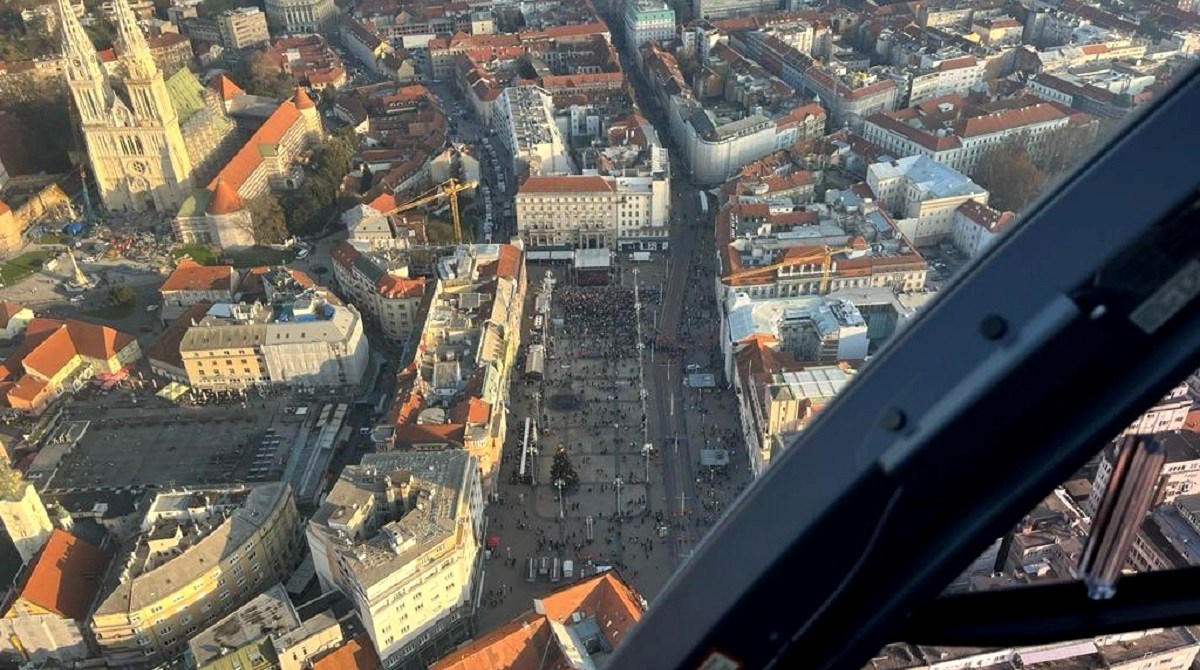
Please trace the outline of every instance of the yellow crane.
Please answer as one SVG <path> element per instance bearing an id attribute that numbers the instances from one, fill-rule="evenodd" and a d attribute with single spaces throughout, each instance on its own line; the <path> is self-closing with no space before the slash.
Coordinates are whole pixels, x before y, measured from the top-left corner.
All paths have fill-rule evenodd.
<path id="1" fill-rule="evenodd" d="M 444 197 L 449 198 L 456 243 L 462 244 L 462 233 L 458 202 L 458 193 L 475 188 L 478 184 L 473 180 L 461 181 L 452 177 L 419 197 L 384 213 L 384 217 L 411 210 Z"/>

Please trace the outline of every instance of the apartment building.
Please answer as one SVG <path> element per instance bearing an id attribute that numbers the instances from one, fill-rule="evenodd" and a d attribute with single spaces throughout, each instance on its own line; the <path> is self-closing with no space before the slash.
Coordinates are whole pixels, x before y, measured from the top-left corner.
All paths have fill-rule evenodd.
<path id="1" fill-rule="evenodd" d="M 1016 216 L 1013 212 L 996 210 L 976 200 L 972 199 L 964 202 L 956 208 L 953 217 L 951 233 L 952 240 L 956 248 L 973 258 L 983 253 L 1008 226 L 1015 222 Z"/>
<path id="2" fill-rule="evenodd" d="M 1118 437 L 1126 435 L 1156 435 L 1167 455 L 1153 504 L 1171 503 L 1177 496 L 1190 494 L 1200 489 L 1200 434 L 1183 429 L 1192 404 L 1187 385 L 1181 384 L 1147 411 Z M 1097 510 L 1109 481 L 1117 458 L 1115 443 L 1110 443 L 1102 452 L 1090 495 L 1085 507 L 1091 514 Z"/>
<path id="3" fill-rule="evenodd" d="M 942 58 L 937 56 L 923 55 L 919 68 L 907 76 L 906 96 L 907 104 L 912 105 L 931 99 L 953 94 L 965 95 L 975 86 L 983 81 L 985 62 L 977 57 L 968 55 Z"/>
<path id="4" fill-rule="evenodd" d="M 708 19 L 717 19 L 743 15 L 767 13 L 778 9 L 779 3 L 772 0 L 690 0 L 694 17 Z"/>
<path id="5" fill-rule="evenodd" d="M 397 393 L 376 435 L 385 449 L 464 449 L 476 458 L 483 475 L 484 488 L 492 489 L 508 424 L 507 391 L 519 341 L 523 301 L 527 285 L 523 247 L 518 244 L 462 245 L 452 255 L 439 260 L 436 265 L 437 280 L 413 359 L 397 374 Z"/>
<path id="6" fill-rule="evenodd" d="M 563 137 L 554 119 L 553 97 L 544 88 L 531 86 L 505 88 L 495 100 L 492 119 L 498 137 L 504 144 L 513 158 L 513 175 L 568 175 L 576 172 L 569 145 Z"/>
<path id="7" fill-rule="evenodd" d="M 957 207 L 972 199 L 986 205 L 989 193 L 960 172 L 920 155 L 905 157 L 897 160 L 872 164 L 868 167 L 866 183 L 876 200 L 893 218 L 898 231 L 913 244 L 922 245 L 937 243 L 951 236 Z"/>
<path id="8" fill-rule="evenodd" d="M 366 454 L 359 465 L 347 465 L 307 526 L 307 540 L 322 587 L 340 589 L 351 601 L 380 659 L 387 668 L 423 668 L 471 636 L 475 586 L 480 567 L 484 505 L 478 460 L 462 450 L 400 451 Z"/>
<path id="9" fill-rule="evenodd" d="M 425 277 L 410 277 L 410 254 L 400 250 L 383 248 L 373 249 L 362 243 L 343 242 L 331 250 L 334 273 L 341 295 L 355 305 L 366 318 L 371 319 L 392 342 L 402 346 L 413 336 L 414 331 L 420 324 L 421 310 L 429 285 Z"/>
<path id="10" fill-rule="evenodd" d="M 136 668 L 153 667 L 184 652 L 192 636 L 288 576 L 300 544 L 301 526 L 290 488 L 286 483 L 267 483 L 246 487 L 173 491 L 157 494 L 143 517 L 140 536 L 132 550 L 120 559 L 122 567 L 92 616 L 91 627 L 105 660 L 113 666 Z"/>
<path id="11" fill-rule="evenodd" d="M 624 20 L 625 35 L 627 44 L 634 49 L 649 41 L 664 41 L 674 38 L 676 33 L 676 15 L 670 5 L 660 0 L 633 0 L 626 5 Z"/>
<path id="12" fill-rule="evenodd" d="M 217 18 L 217 23 L 221 38 L 221 42 L 225 48 L 239 50 L 268 43 L 270 39 L 266 15 L 258 7 L 242 7 L 224 11 Z"/>
<path id="13" fill-rule="evenodd" d="M 769 465 L 796 437 L 818 412 L 846 386 L 854 375 L 854 369 L 845 363 L 829 365 L 801 363 L 788 353 L 773 349 L 760 338 L 753 338 L 739 346 L 732 369 L 731 384 L 737 393 L 741 423 L 751 470 L 757 478 Z"/>
<path id="14" fill-rule="evenodd" d="M 187 330 L 180 343 L 180 356 L 190 384 L 195 388 L 214 389 L 245 388 L 260 385 L 281 385 L 342 387 L 358 385 L 366 369 L 370 352 L 359 312 L 352 306 L 343 305 L 327 293 L 304 287 L 279 275 L 282 270 L 274 274 L 265 302 L 215 304 Z M 284 283 L 283 291 L 276 287 Z"/>
<path id="15" fill-rule="evenodd" d="M 670 209 L 670 184 L 665 171 L 654 176 L 636 177 L 617 177 L 593 175 L 551 176 L 532 176 L 525 180 L 516 194 L 515 207 L 518 234 L 530 247 L 615 248 L 636 244 L 640 245 L 653 244 L 655 248 L 665 248 L 669 234 Z"/>
<path id="16" fill-rule="evenodd" d="M 864 138 L 896 156 L 924 156 L 963 173 L 971 174 L 981 158 L 1008 138 L 1020 135 L 1027 143 L 1031 153 L 1037 154 L 1043 144 L 1046 134 L 1066 127 L 1071 124 L 1085 124 L 1091 122 L 1086 114 L 1073 113 L 1057 105 L 1032 96 L 1005 101 L 994 106 L 969 104 L 963 97 L 954 94 L 927 100 L 911 107 L 891 112 L 880 112 L 867 117 L 862 130 Z"/>

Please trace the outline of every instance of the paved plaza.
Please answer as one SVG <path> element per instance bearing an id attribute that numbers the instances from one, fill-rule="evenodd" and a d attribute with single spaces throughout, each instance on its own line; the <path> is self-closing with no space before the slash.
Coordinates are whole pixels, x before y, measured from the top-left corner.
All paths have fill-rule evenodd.
<path id="1" fill-rule="evenodd" d="M 738 434 L 729 423 L 732 395 L 723 402 L 720 390 L 700 392 L 683 388 L 680 375 L 675 375 L 675 399 L 647 396 L 643 415 L 643 370 L 639 368 L 632 267 L 621 268 L 610 287 L 575 287 L 564 269 L 531 264 L 526 329 L 531 331 L 535 316 L 533 304 L 544 274 L 549 268 L 556 278 L 551 317 L 542 336 L 547 349 L 544 379 L 535 382 L 515 375 L 511 420 L 500 478 L 501 501 L 488 506 L 488 535 L 499 540 L 486 563 L 480 629 L 498 625 L 531 607 L 531 599 L 562 585 L 539 573 L 529 582 L 528 558 L 571 560 L 577 576 L 596 566 L 615 565 L 648 600 L 660 591 L 684 555 L 674 543 L 696 541 L 713 522 L 729 496 L 719 497 L 730 475 L 728 470 L 706 471 L 699 464 L 699 448 L 717 434 L 706 418 L 726 412 L 720 435 Z M 644 343 L 651 341 L 655 322 L 659 319 L 665 264 L 643 264 L 637 268 Z M 695 482 L 681 498 L 667 490 L 664 457 L 694 461 Z M 550 473 L 556 450 L 565 449 L 580 480 L 560 499 Z M 667 434 L 655 417 L 661 412 L 695 412 L 692 426 L 679 435 Z M 536 455 L 527 455 L 527 478 L 519 474 L 526 417 L 536 421 Z M 682 361 L 660 356 L 652 361 L 648 347 L 642 350 L 646 385 L 654 365 L 682 366 Z M 524 332 L 524 344 L 537 339 L 532 332 Z"/>

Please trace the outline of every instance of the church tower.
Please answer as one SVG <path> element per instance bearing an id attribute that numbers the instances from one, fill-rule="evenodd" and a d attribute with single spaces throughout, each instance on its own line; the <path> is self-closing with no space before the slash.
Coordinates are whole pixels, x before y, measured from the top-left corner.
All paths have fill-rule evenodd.
<path id="1" fill-rule="evenodd" d="M 114 0 L 118 37 L 121 49 L 121 73 L 124 78 L 123 96 L 112 88 L 95 50 L 71 8 L 68 0 L 58 0 L 67 82 L 79 112 L 89 160 L 105 206 L 110 210 L 137 211 L 152 209 L 173 214 L 192 191 L 192 166 L 180 129 L 176 111 L 147 43 L 126 0 Z"/>

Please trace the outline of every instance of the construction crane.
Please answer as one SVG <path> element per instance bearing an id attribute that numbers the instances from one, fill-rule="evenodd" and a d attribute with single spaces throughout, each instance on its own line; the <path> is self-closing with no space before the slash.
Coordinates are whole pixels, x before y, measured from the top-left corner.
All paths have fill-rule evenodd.
<path id="1" fill-rule="evenodd" d="M 411 210 L 444 197 L 449 198 L 456 243 L 462 244 L 462 233 L 458 202 L 458 193 L 464 191 L 473 189 L 478 185 L 476 181 L 460 181 L 452 177 L 417 198 L 395 208 L 383 213 L 383 217 Z"/>

